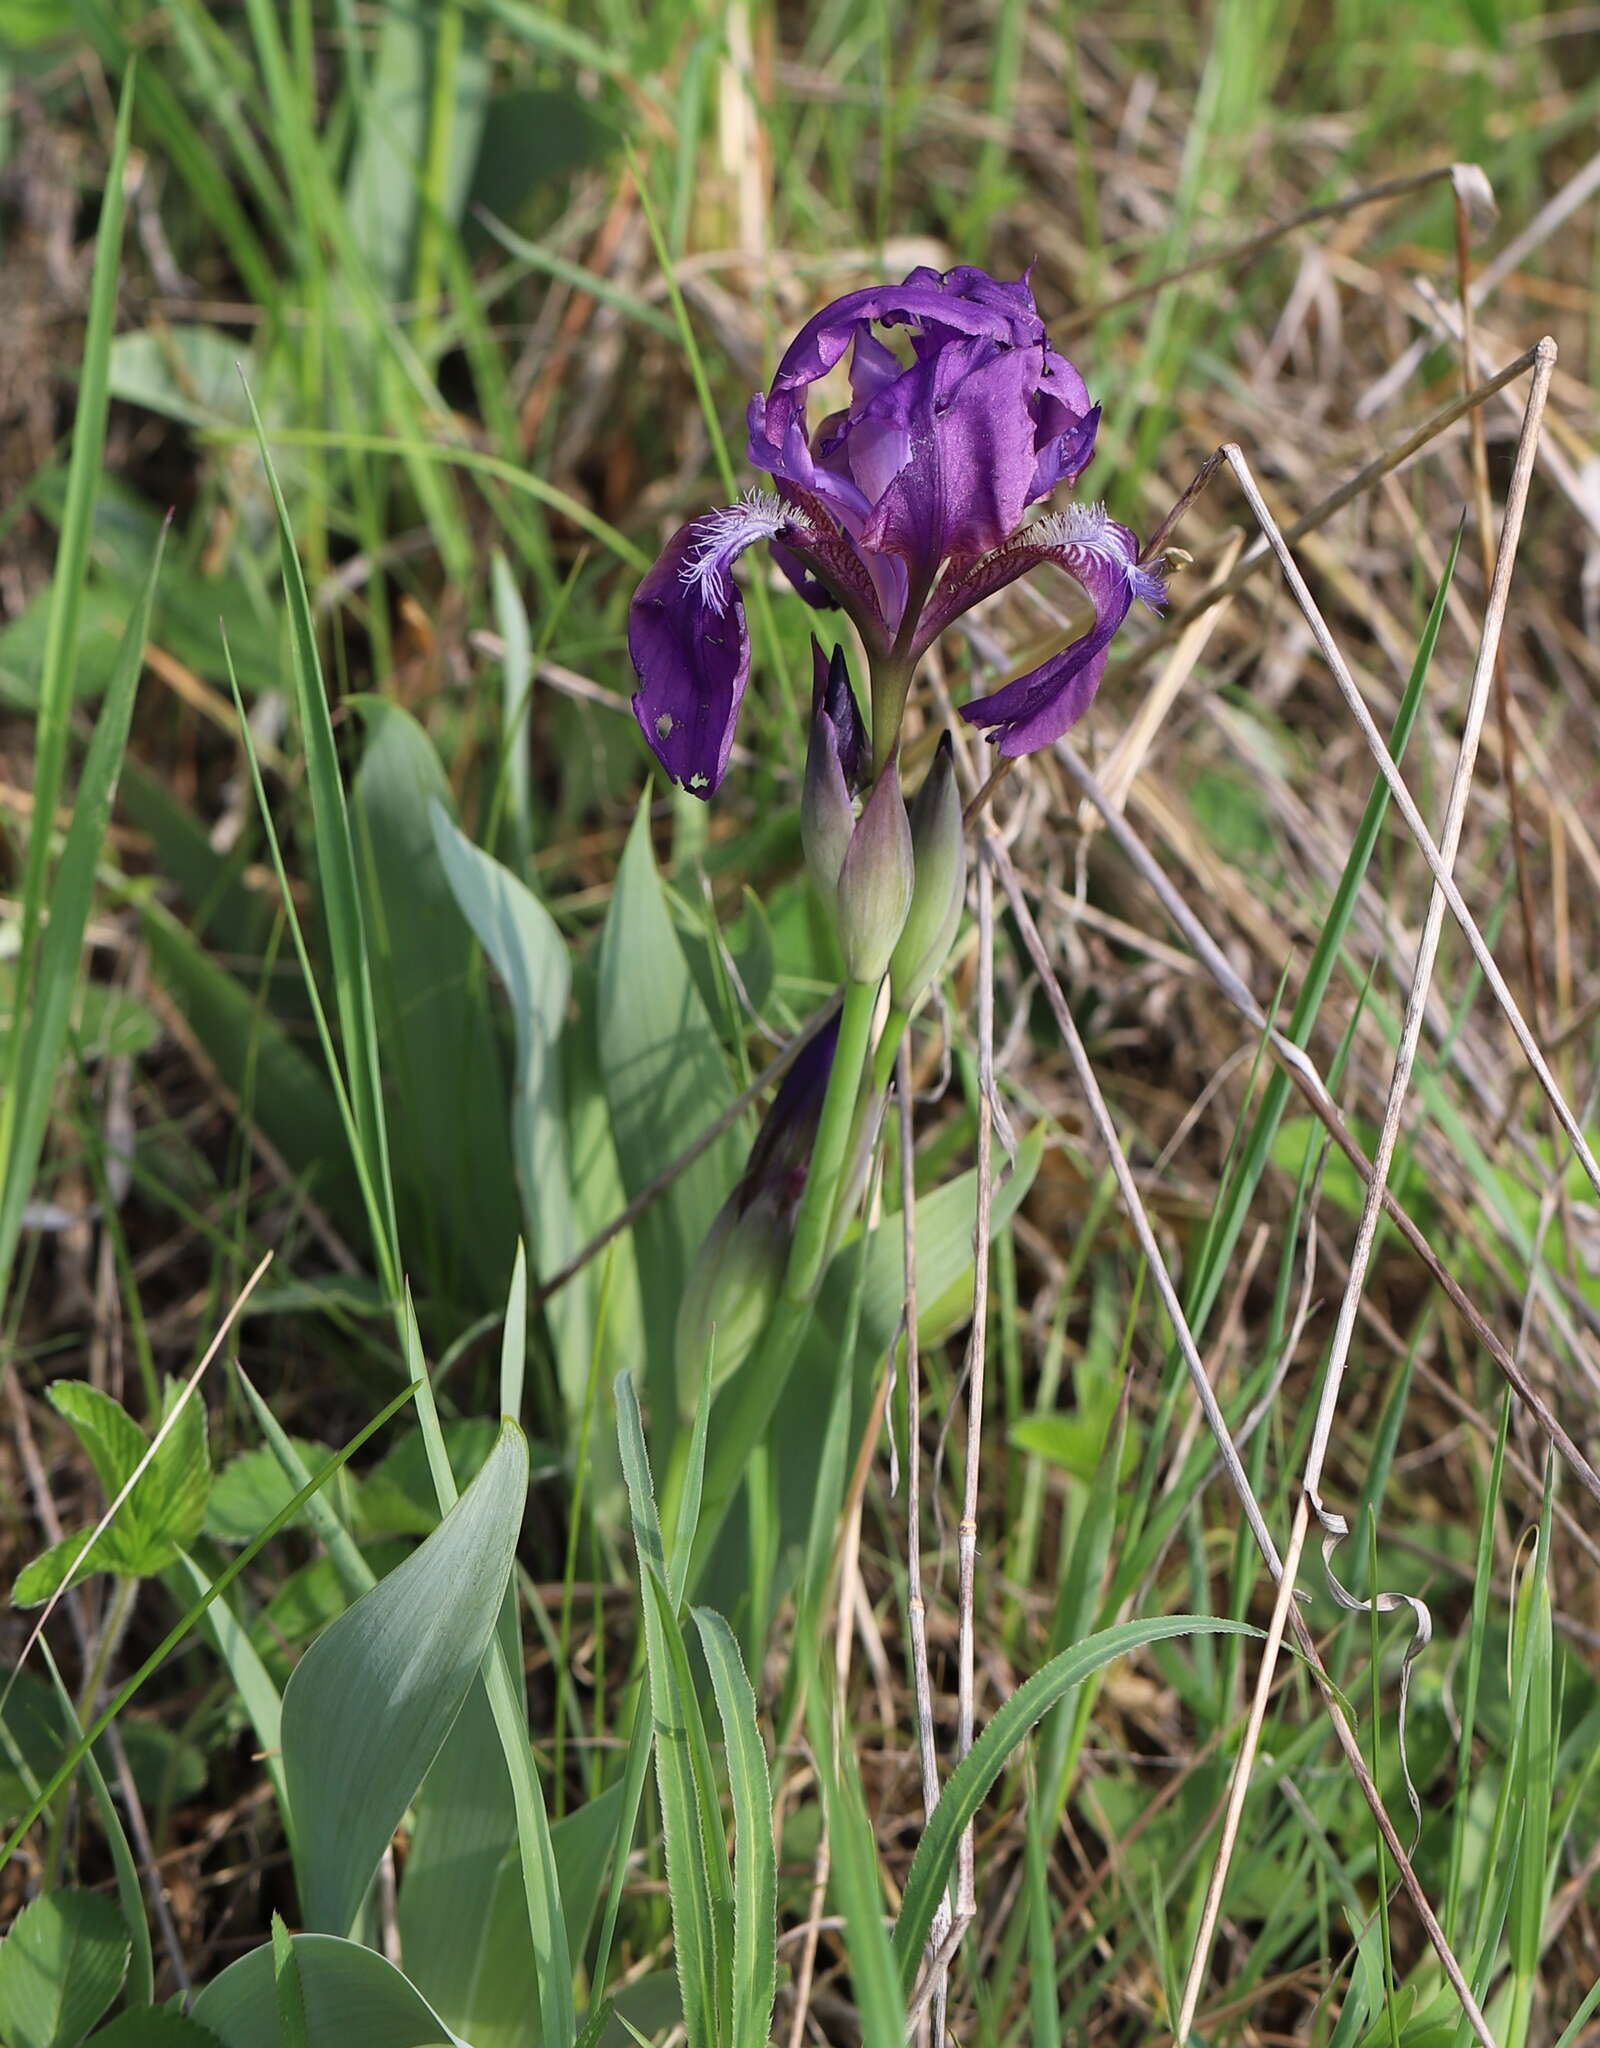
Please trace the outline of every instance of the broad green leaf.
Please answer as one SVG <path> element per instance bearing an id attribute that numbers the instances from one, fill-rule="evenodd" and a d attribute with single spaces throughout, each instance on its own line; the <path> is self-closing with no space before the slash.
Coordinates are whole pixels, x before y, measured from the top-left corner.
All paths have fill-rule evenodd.
<path id="1" fill-rule="evenodd" d="M 905 1991 L 912 1987 L 939 1899 L 952 1870 L 958 1841 L 1020 1741 L 1048 1710 L 1070 1694 L 1084 1680 L 1119 1656 L 1151 1643 L 1187 1635 L 1222 1634 L 1260 1636 L 1261 1631 L 1245 1624 L 1212 1617 L 1181 1615 L 1125 1623 L 1104 1630 L 1056 1656 L 1020 1686 L 996 1712 L 946 1782 L 913 1858 L 894 1931 L 894 1946 Z"/>
<path id="2" fill-rule="evenodd" d="M 254 353 L 237 336 L 200 323 L 176 323 L 118 334 L 110 345 L 108 372 L 111 396 L 194 428 L 247 425 L 248 413 L 240 383 L 240 371 L 255 382 Z"/>
<path id="3" fill-rule="evenodd" d="M 131 1953 L 128 1934 L 116 1905 L 100 1895 L 75 1889 L 45 1893 L 23 1908 L 0 1946 L 0 2038 L 8 2048 L 75 2048 L 117 1995 Z"/>
<path id="4" fill-rule="evenodd" d="M 668 914 L 651 847 L 648 801 L 641 804 L 621 862 L 601 944 L 598 992 L 598 1046 L 619 1161 L 630 1198 L 645 1189 L 726 1109 L 734 1093 L 726 1061 Z M 650 1388 L 661 1415 L 672 1413 L 674 1319 L 681 1283 L 743 1163 L 750 1133 L 738 1123 L 719 1137 L 646 1212 L 633 1229 L 647 1319 Z"/>
<path id="5" fill-rule="evenodd" d="M 434 845 L 455 900 L 503 983 L 511 1005 L 516 1038 L 511 1135 L 533 1267 L 540 1280 L 548 1280 L 572 1258 L 582 1242 L 574 1201 L 560 1049 L 572 981 L 566 944 L 548 911 L 517 878 L 462 834 L 439 803 L 429 807 Z M 546 1311 L 556 1348 L 564 1402 L 569 1418 L 578 1418 L 588 1378 L 593 1328 L 589 1281 L 582 1278 L 560 1291 Z"/>
<path id="6" fill-rule="evenodd" d="M 85 2048 L 220 2048 L 219 2037 L 196 2021 L 169 2008 L 145 2007 L 124 2012 L 90 2038 Z"/>
<path id="7" fill-rule="evenodd" d="M 441 78 L 440 66 L 451 62 L 434 7 L 401 5 L 386 7 L 379 18 L 377 46 L 358 99 L 360 129 L 344 191 L 346 215 L 354 241 L 385 297 L 402 297 L 411 278 L 422 197 L 435 144 L 431 128 L 440 104 L 448 129 L 444 152 L 442 188 L 431 196 L 444 223 L 458 223 L 480 145 L 488 72 L 474 13 L 471 36 L 457 41 L 453 69 Z"/>
<path id="8" fill-rule="evenodd" d="M 302 1904 L 306 1920 L 318 1929 L 349 1929 L 381 1855 L 458 1713 L 492 1634 L 521 1524 L 528 1470 L 526 1441 L 508 1418 L 489 1462 L 430 1538 L 326 1630 L 298 1665 L 284 1693 L 282 1721 L 284 1769 L 296 1831 Z"/>
<path id="9" fill-rule="evenodd" d="M 433 743 L 409 713 L 377 698 L 357 699 L 368 737 L 350 797 L 377 1019 L 386 1078 L 405 1114 L 395 1118 L 390 1139 L 403 1234 L 413 1268 L 425 1253 L 438 1291 L 481 1308 L 502 1301 L 515 1241 L 515 1197 L 500 1058 L 474 942 L 442 865 L 430 816 L 436 805 L 448 815 L 451 794 Z"/>
<path id="10" fill-rule="evenodd" d="M 377 1953 L 351 1941 L 319 1934 L 298 1934 L 290 1939 L 303 2000 L 308 2048 L 470 2048 L 449 2029 L 405 1976 Z M 272 1946 L 268 1942 L 224 1970 L 196 1999 L 191 2016 L 228 2048 L 281 2048 Z"/>
<path id="11" fill-rule="evenodd" d="M 397 1908 L 405 1972 L 450 2025 L 473 2040 L 476 2048 L 527 2048 L 538 1992 L 508 1778 L 486 1694 L 475 1686 L 414 1803 L 414 1821 Z M 608 1860 L 615 1849 L 623 1789 L 620 1782 L 550 1827 L 570 1952 L 581 1954 Z"/>
<path id="12" fill-rule="evenodd" d="M 500 1630 L 494 1627 L 479 1670 L 510 1781 L 528 1935 L 536 1965 L 541 2026 L 550 2042 L 566 2042 L 576 2033 L 572 1972 L 543 1788 L 528 1739 L 527 1709 L 515 1601 L 508 1601 L 502 1611 L 513 1649 L 509 1655 Z M 408 1380 L 415 1390 L 420 1425 L 438 1503 L 443 1511 L 453 1507 L 457 1493 L 409 1293 L 405 1297 L 404 1347 Z"/>

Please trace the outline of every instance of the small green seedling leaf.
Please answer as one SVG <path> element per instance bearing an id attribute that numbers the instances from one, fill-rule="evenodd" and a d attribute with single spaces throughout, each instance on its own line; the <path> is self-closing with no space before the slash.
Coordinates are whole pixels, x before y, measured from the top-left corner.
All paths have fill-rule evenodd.
<path id="1" fill-rule="evenodd" d="M 90 1550 L 91 1529 L 65 1538 L 25 1568 L 16 1581 L 12 1596 L 19 1608 L 36 1605 L 49 1598 L 75 1570 L 79 1578 L 104 1569 L 142 1578 L 166 1570 L 198 1533 L 204 1521 L 211 1480 L 204 1406 L 191 1392 L 127 1496 Z M 108 1395 L 82 1381 L 61 1380 L 48 1390 L 53 1405 L 72 1424 L 110 1502 L 118 1497 L 150 1447 L 135 1421 Z M 177 1391 L 169 1389 L 166 1415 L 170 1416 Z"/>
<path id="2" fill-rule="evenodd" d="M 0 2038 L 8 2048 L 75 2048 L 117 1995 L 129 1961 L 130 1941 L 120 1913 L 111 1900 L 86 1891 L 64 1890 L 41 1895 L 22 1910 L 0 1946 Z"/>

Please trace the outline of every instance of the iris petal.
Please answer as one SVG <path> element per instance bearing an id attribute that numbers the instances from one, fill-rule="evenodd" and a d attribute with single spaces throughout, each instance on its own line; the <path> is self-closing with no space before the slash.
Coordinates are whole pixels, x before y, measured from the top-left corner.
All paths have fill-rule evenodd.
<path id="1" fill-rule="evenodd" d="M 777 498 L 755 497 L 740 505 L 706 515 L 679 527 L 635 593 L 629 612 L 629 652 L 640 683 L 631 703 L 646 740 L 673 781 L 707 799 L 724 777 L 749 668 L 750 649 L 742 599 L 730 572 L 735 559 L 748 546 L 779 531 L 787 517 Z"/>
<path id="2" fill-rule="evenodd" d="M 1165 597 L 1160 577 L 1138 563 L 1138 542 L 1130 530 L 1107 517 L 1102 506 L 1074 506 L 1069 512 L 1039 521 L 1016 540 L 976 565 L 965 580 L 942 587 L 933 609 L 946 625 L 970 605 L 1047 560 L 1074 577 L 1096 608 L 1094 626 L 1051 659 L 997 691 L 961 707 L 961 717 L 986 730 L 1002 756 L 1031 753 L 1060 737 L 1085 713 L 1100 684 L 1110 645 L 1136 597 L 1155 606 Z"/>

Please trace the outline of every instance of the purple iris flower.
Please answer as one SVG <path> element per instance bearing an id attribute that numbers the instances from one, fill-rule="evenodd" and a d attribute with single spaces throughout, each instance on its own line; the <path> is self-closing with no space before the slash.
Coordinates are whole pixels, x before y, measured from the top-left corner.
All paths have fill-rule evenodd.
<path id="1" fill-rule="evenodd" d="M 1096 505 L 1080 504 L 1023 526 L 1024 511 L 1061 485 L 1073 485 L 1092 457 L 1100 414 L 1075 367 L 1052 348 L 1025 278 L 1006 283 L 966 265 L 943 273 L 918 267 L 901 283 L 846 293 L 805 324 L 784 355 L 770 389 L 749 402 L 749 457 L 776 485 L 682 525 L 637 590 L 629 613 L 629 648 L 640 683 L 632 703 L 648 742 L 672 779 L 705 798 L 723 779 L 749 667 L 749 637 L 732 565 L 744 549 L 761 539 L 809 603 L 844 609 L 862 637 L 873 678 L 873 767 L 891 754 L 910 678 L 921 655 L 965 610 L 1043 562 L 1077 579 L 1095 608 L 1091 630 L 1027 675 L 962 709 L 1007 755 L 1033 751 L 1066 731 L 1093 698 L 1113 635 L 1136 597 L 1155 606 L 1164 596 L 1160 577 L 1138 563 L 1138 539 Z M 810 387 L 848 355 L 849 404 L 812 426 L 806 417 Z"/>

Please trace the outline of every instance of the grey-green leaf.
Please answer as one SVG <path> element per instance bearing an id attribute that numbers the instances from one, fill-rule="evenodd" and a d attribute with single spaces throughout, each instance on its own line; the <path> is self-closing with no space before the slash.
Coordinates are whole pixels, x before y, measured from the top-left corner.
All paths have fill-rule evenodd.
<path id="1" fill-rule="evenodd" d="M 621 1170 L 630 1197 L 637 1196 L 703 1132 L 734 1098 L 725 1057 L 669 916 L 653 858 L 647 804 L 641 806 L 624 851 L 602 939 L 598 999 L 600 1057 Z M 744 1161 L 749 1131 L 737 1123 L 710 1145 L 633 1227 L 643 1296 L 648 1305 L 649 1380 L 661 1414 L 671 1413 L 674 1311 L 685 1274 Z"/>
<path id="2" fill-rule="evenodd" d="M 509 1574 L 526 1492 L 529 1456 L 521 1429 L 507 1418 L 486 1465 L 434 1533 L 405 1561 L 329 1627 L 302 1659 L 285 1689 L 282 1717 L 284 1768 L 296 1833 L 302 1906 L 310 1927 L 347 1931 L 389 1839 L 456 1717 L 491 1636 Z"/>
<path id="3" fill-rule="evenodd" d="M 117 1995 L 127 1966 L 131 1946 L 120 1912 L 109 1899 L 81 1890 L 63 1890 L 41 1895 L 22 1910 L 0 1946 L 0 2038 L 8 2048 L 75 2048 Z"/>
<path id="4" fill-rule="evenodd" d="M 570 1261 L 582 1242 L 572 1184 L 560 1042 L 570 993 L 571 973 L 566 944 L 548 911 L 516 877 L 462 834 L 438 802 L 430 807 L 434 844 L 455 899 L 507 990 L 515 1026 L 516 1050 L 511 1126 L 513 1151 L 525 1211 L 528 1243 L 535 1273 L 546 1281 Z M 565 1405 L 573 1419 L 580 1415 L 589 1370 L 592 1320 L 588 1284 L 582 1280 L 561 1290 L 548 1309 Z"/>
<path id="5" fill-rule="evenodd" d="M 501 1066 L 477 951 L 438 855 L 431 813 L 450 804 L 449 786 L 432 741 L 409 712 L 378 699 L 361 698 L 367 741 L 351 791 L 351 813 L 385 1073 L 407 1110 L 389 1133 L 405 1244 L 438 1246 L 446 1263 L 439 1280 L 479 1305 L 501 1300 L 515 1241 L 515 1199 Z"/>
<path id="6" fill-rule="evenodd" d="M 379 1955 L 354 1942 L 317 1934 L 299 1934 L 290 1941 L 301 1990 L 309 2048 L 440 2048 L 470 2048 L 450 2030 L 401 1972 Z M 215 2035 L 225 2048 L 280 2048 L 273 1948 L 268 1942 L 229 1967 L 196 1999 L 192 2017 Z"/>

